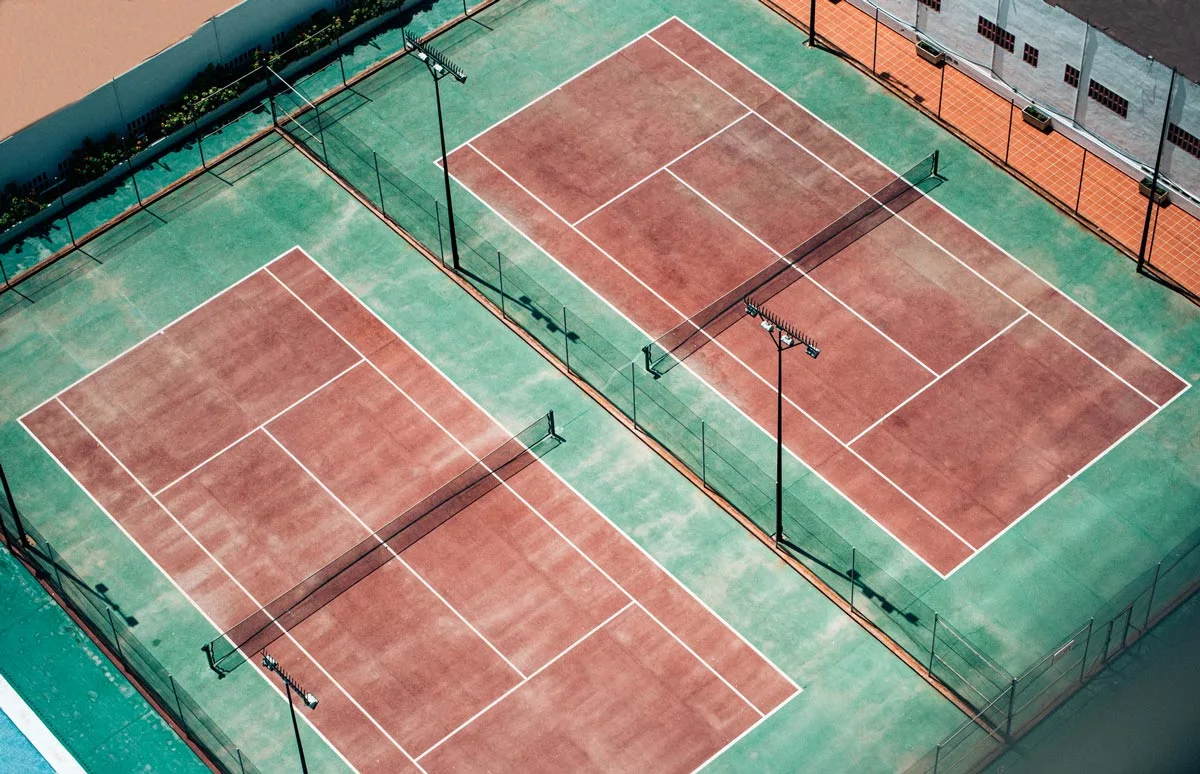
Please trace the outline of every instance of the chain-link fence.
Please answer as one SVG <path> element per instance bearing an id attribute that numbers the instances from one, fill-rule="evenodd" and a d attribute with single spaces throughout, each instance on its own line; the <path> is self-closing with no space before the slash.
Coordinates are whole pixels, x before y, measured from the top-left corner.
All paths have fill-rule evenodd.
<path id="1" fill-rule="evenodd" d="M 856 63 L 890 89 L 955 132 L 1000 165 L 1138 260 L 1139 269 L 1200 302 L 1200 125 L 1200 88 L 1164 65 L 1133 51 L 1096 28 L 1041 0 L 974 0 L 942 4 L 939 0 L 761 0 L 806 30 L 811 16 L 819 43 Z"/>
<path id="2" fill-rule="evenodd" d="M 971 771 L 1027 730 L 1194 590 L 1200 581 L 1200 530 L 1100 610 L 1093 618 L 1019 676 L 1014 676 L 913 592 L 845 539 L 840 532 L 795 493 L 785 490 L 783 502 L 785 540 L 774 547 L 804 566 L 832 595 L 921 665 L 930 676 L 976 712 L 965 724 L 914 767 L 914 771 Z M 470 223 L 457 220 L 460 277 L 490 302 L 500 315 L 537 341 L 566 371 L 600 393 L 610 407 L 659 444 L 704 486 L 731 504 L 768 544 L 775 530 L 775 480 L 753 460 L 749 451 L 717 431 L 685 398 L 675 392 L 671 378 L 657 378 L 644 369 L 642 350 L 615 344 L 478 233 Z M 301 115 L 276 109 L 280 129 L 393 224 L 449 269 L 449 235 L 445 209 L 430 192 L 402 173 L 334 117 L 346 106 L 338 96 L 312 106 L 299 105 L 289 89 L 283 100 Z"/>
<path id="3" fill-rule="evenodd" d="M 10 551 L 21 559 L 86 628 L 90 636 L 104 647 L 136 685 L 153 701 L 159 711 L 203 753 L 207 762 L 226 774 L 256 774 L 259 770 L 252 762 L 137 638 L 122 615 L 96 590 L 97 586 L 75 571 L 36 530 L 33 526 L 21 518 L 14 495 L 0 469 L 0 488 L 4 489 L 0 502 L 0 534 Z"/>

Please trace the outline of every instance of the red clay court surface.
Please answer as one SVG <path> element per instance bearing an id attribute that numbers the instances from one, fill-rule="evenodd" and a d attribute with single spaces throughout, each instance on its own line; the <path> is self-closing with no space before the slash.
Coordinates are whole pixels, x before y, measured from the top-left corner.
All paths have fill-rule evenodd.
<path id="1" fill-rule="evenodd" d="M 1189 385 L 932 200 L 923 197 L 766 304 L 821 343 L 821 358 L 785 357 L 785 442 L 794 454 L 944 578 L 1186 390 Z M 786 253 L 894 178 L 894 173 L 679 20 L 672 18 L 454 150 L 449 164 L 457 181 L 654 339 Z M 761 426 L 774 432 L 775 347 L 747 317 L 683 363 Z"/>
<path id="2" fill-rule="evenodd" d="M 322 701 L 306 718 L 361 772 L 450 771 L 693 771 L 799 692 L 797 687 L 540 462 L 526 468 L 278 639 L 268 651 Z M 297 247 L 21 418 L 24 426 L 222 632 L 351 547 L 506 440 L 509 434 Z"/>

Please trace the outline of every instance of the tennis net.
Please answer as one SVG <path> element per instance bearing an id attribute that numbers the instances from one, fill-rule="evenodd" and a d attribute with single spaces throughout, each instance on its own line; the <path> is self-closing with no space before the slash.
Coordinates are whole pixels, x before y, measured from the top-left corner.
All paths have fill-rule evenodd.
<path id="1" fill-rule="evenodd" d="M 658 378 L 733 325 L 743 316 L 743 300 L 752 295 L 761 302 L 767 301 L 867 234 L 924 195 L 922 184 L 933 179 L 936 183 L 938 152 L 933 153 L 881 188 L 808 239 L 643 348 L 646 370 Z"/>
<path id="2" fill-rule="evenodd" d="M 211 669 L 223 676 L 250 657 L 259 652 L 395 557 L 562 443 L 555 429 L 553 412 L 550 412 L 457 475 L 435 491 L 331 562 L 203 647 Z"/>

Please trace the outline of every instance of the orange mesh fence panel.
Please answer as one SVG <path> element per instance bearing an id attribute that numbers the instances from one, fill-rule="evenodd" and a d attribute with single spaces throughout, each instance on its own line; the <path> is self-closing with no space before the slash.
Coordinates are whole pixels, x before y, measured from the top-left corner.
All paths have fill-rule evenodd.
<path id="1" fill-rule="evenodd" d="M 1151 266 L 1170 277 L 1193 295 L 1200 296 L 1200 221 L 1177 206 L 1170 206 L 1158 209 L 1154 233 L 1148 261 Z"/>
<path id="2" fill-rule="evenodd" d="M 848 2 L 830 2 L 830 0 L 818 0 L 816 27 L 818 34 L 864 65 L 871 67 L 873 62 L 874 31 L 875 21 L 873 17 L 858 9 Z M 801 19 L 806 19 L 808 11 L 806 4 L 788 0 L 782 6 L 803 6 L 803 11 L 792 13 Z"/>
<path id="3" fill-rule="evenodd" d="M 1013 127 L 1008 154 L 1008 161 L 1010 165 L 1072 210 L 1077 206 L 1084 153 L 1084 149 L 1057 131 L 1044 133 L 1024 122 L 1013 107 Z"/>
<path id="4" fill-rule="evenodd" d="M 906 95 L 935 113 L 938 109 L 942 75 L 941 69 L 919 58 L 916 54 L 915 43 L 881 22 L 878 27 L 878 41 L 876 55 L 876 71 L 880 77 L 898 88 Z"/>
<path id="5" fill-rule="evenodd" d="M 940 116 L 1000 159 L 1006 158 L 1007 138 L 1010 119 L 1011 103 L 956 69 L 948 66 L 945 73 L 944 89 Z"/>
<path id="6" fill-rule="evenodd" d="M 1116 168 L 1093 154 L 1088 153 L 1085 161 L 1078 213 L 1092 222 L 1111 237 L 1133 252 L 1139 250 L 1147 201 L 1138 192 L 1138 183 Z"/>

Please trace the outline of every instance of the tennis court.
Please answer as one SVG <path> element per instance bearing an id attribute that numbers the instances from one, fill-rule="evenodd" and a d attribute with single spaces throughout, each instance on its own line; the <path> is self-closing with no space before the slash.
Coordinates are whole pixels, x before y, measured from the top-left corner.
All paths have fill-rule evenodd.
<path id="1" fill-rule="evenodd" d="M 357 771 L 604 769 L 690 772 L 798 695 L 799 688 L 538 459 L 561 442 L 548 416 L 514 438 L 301 250 L 295 247 L 21 417 L 25 428 L 224 635 L 209 644 L 210 658 L 223 675 L 267 652 L 321 701 L 308 721 Z"/>
<path id="2" fill-rule="evenodd" d="M 944 579 L 1180 396 L 1190 384 L 922 193 L 938 183 L 935 156 L 899 176 L 677 18 L 664 22 L 459 146 L 450 157 L 451 173 L 476 197 L 656 342 L 647 351 L 647 366 L 659 376 L 681 363 L 767 432 L 774 432 L 776 348 L 743 311 L 746 297 L 796 324 L 822 346 L 819 359 L 784 355 L 785 443 L 790 451 Z"/>

